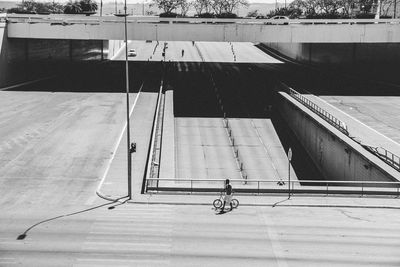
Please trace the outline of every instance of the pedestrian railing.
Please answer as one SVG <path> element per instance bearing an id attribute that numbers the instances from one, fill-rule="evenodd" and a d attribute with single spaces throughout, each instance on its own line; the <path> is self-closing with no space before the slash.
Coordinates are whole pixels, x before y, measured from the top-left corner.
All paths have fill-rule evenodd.
<path id="1" fill-rule="evenodd" d="M 389 151 L 382 147 L 375 147 L 368 145 L 362 144 L 362 146 L 371 152 L 376 155 L 389 165 L 391 166 L 398 171 L 400 171 L 400 157 L 393 153 Z"/>
<path id="2" fill-rule="evenodd" d="M 149 145 L 148 158 L 147 157 L 145 176 L 147 178 L 155 178 L 159 177 L 159 163 L 161 150 L 162 134 L 162 124 L 163 104 L 162 100 L 163 96 L 162 94 L 163 90 L 163 80 L 161 80 L 157 100 L 156 108 L 154 113 L 153 122 L 150 141 Z"/>
<path id="3" fill-rule="evenodd" d="M 287 84 L 280 83 L 281 87 L 292 97 L 312 111 L 337 129 L 344 134 L 348 136 L 349 136 L 349 131 L 348 133 L 347 125 L 342 121 L 337 118 L 325 110 L 320 107 L 316 104 L 295 90 L 286 85 Z"/>
<path id="4" fill-rule="evenodd" d="M 247 180 L 247 184 L 243 184 L 243 180 L 239 179 L 231 179 L 230 181 L 235 193 L 264 194 L 268 193 L 277 194 L 317 194 L 328 195 L 341 194 L 364 195 L 389 195 L 400 196 L 400 182 L 366 181 L 348 181 L 300 180 L 291 180 L 289 185 L 289 180 Z M 173 192 L 188 192 L 190 193 L 201 192 L 205 193 L 210 192 L 218 192 L 223 191 L 225 179 L 191 179 L 169 178 L 149 178 L 146 182 L 146 191 L 154 193 Z"/>
<path id="5" fill-rule="evenodd" d="M 395 169 L 400 172 L 400 157 L 393 153 L 382 147 L 377 147 L 363 144 L 359 141 L 349 135 L 348 129 L 346 124 L 342 121 L 338 119 L 325 110 L 320 107 L 316 104 L 293 89 L 283 83 L 279 83 L 280 87 L 285 91 L 292 97 L 305 106 L 318 115 L 337 129 L 365 148 L 372 153 L 377 156 L 386 163 Z"/>

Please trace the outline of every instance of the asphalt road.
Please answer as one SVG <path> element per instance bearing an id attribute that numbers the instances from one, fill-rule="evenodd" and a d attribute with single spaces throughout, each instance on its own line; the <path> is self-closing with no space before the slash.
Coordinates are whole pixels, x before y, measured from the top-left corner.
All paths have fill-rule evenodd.
<path id="1" fill-rule="evenodd" d="M 134 195 L 133 200 L 141 203 L 114 204 L 99 198 L 95 193 L 114 153 L 122 153 L 115 148 L 124 147 L 122 140 L 118 145 L 125 121 L 125 95 L 117 93 L 4 92 L 0 92 L 0 262 L 1 266 L 248 266 L 400 266 L 400 233 L 398 229 L 400 218 L 398 199 L 376 198 L 301 197 L 294 195 L 290 201 L 284 196 L 237 196 L 242 204 L 237 210 L 223 214 L 216 213 L 210 204 L 216 196 L 210 195 L 170 196 Z M 211 159 L 220 160 L 230 169 L 235 163 L 229 155 L 228 138 L 224 139 L 221 118 L 193 119 L 177 118 L 176 122 L 181 148 L 189 151 L 197 145 L 193 166 L 200 163 L 207 170 L 218 164 Z M 155 93 L 147 93 L 138 103 L 138 109 L 132 116 L 132 130 L 134 138 L 148 138 L 147 132 Z M 259 120 L 256 124 L 267 146 L 274 147 L 276 137 L 269 127 L 262 128 Z M 104 181 L 102 190 L 123 193 L 127 185 L 122 181 L 114 184 Z M 134 165 L 144 163 L 145 146 L 141 146 Z M 237 126 L 244 132 L 251 129 L 247 120 L 238 120 L 245 126 Z M 135 175 L 134 188 L 140 183 L 141 177 Z M 124 164 L 118 161 L 120 171 L 124 171 Z M 130 99 L 133 104 L 136 95 L 132 94 Z M 204 158 L 205 150 L 211 157 Z M 213 144 L 210 148 L 202 144 Z"/>
<path id="2" fill-rule="evenodd" d="M 325 101 L 342 111 L 360 121 L 366 125 L 398 143 L 400 143 L 400 122 L 398 119 L 398 115 L 400 111 L 400 97 L 396 96 L 321 96 Z"/>
<path id="3" fill-rule="evenodd" d="M 140 41 L 128 41 L 128 49 L 135 49 L 138 55 L 134 57 L 129 57 L 129 60 L 136 61 L 160 61 L 164 59 L 162 55 L 165 46 L 165 62 L 171 61 L 186 62 L 214 62 L 237 63 L 281 63 L 280 61 L 264 53 L 251 43 L 238 43 L 216 42 L 195 42 L 195 43 L 184 41 L 154 41 L 150 42 Z M 112 59 L 114 60 L 125 60 L 125 46 L 123 46 Z"/>
<path id="4" fill-rule="evenodd" d="M 385 209 L 378 206 L 397 206 L 397 199 L 304 197 L 293 196 L 293 200 L 285 201 L 285 196 L 238 196 L 242 204 L 238 209 L 221 215 L 212 209 L 211 202 L 216 196 L 134 196 L 141 204 L 130 203 L 115 205 L 97 197 L 95 191 L 101 180 L 124 125 L 125 113 L 123 94 L 69 93 L 0 92 L 1 139 L 0 206 L 0 266 L 188 266 L 300 266 L 398 266 L 400 262 L 398 251 L 400 237 L 398 229 L 400 222 L 399 209 Z M 207 129 L 204 136 L 211 138 L 206 132 L 215 130 Z M 270 205 L 283 201 L 274 208 Z M 127 189 L 122 183 L 120 190 Z M 180 204 L 158 204 L 175 202 Z"/>

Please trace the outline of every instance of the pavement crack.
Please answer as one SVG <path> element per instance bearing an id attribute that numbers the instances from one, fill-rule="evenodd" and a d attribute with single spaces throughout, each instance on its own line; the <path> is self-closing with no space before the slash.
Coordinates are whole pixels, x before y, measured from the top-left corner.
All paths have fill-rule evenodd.
<path id="1" fill-rule="evenodd" d="M 362 221 L 371 222 L 370 220 L 359 218 L 361 217 L 352 216 L 349 214 L 348 213 L 348 212 L 341 210 L 339 210 L 342 214 L 351 219 Z"/>

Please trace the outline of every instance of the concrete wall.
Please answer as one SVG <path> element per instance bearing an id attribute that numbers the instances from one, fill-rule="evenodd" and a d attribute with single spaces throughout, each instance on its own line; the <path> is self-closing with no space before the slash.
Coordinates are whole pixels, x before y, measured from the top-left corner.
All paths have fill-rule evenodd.
<path id="1" fill-rule="evenodd" d="M 89 40 L 43 39 L 29 39 L 7 38 L 8 27 L 3 23 L 0 27 L 0 88 L 17 84 L 50 76 L 58 72 L 63 71 L 63 62 L 82 61 L 100 61 L 108 57 L 108 41 L 98 40 Z"/>
<path id="2" fill-rule="evenodd" d="M 7 36 L 5 25 L 7 25 L 3 22 L 1 22 L 0 25 L 0 85 L 3 84 L 6 76 L 7 64 L 5 56 L 6 55 L 7 45 L 7 38 L 3 37 L 6 36 Z"/>
<path id="3" fill-rule="evenodd" d="M 108 43 L 108 59 L 112 59 L 114 57 L 124 44 L 124 41 L 122 40 L 109 40 Z"/>
<path id="4" fill-rule="evenodd" d="M 215 23 L 203 21 L 196 22 L 189 19 L 185 21 L 140 22 L 134 20 L 134 18 L 129 18 L 128 27 L 128 40 L 194 41 L 223 41 L 254 42 L 313 43 L 379 43 L 400 42 L 400 27 L 396 24 L 387 23 L 383 24 L 300 24 L 278 25 L 266 25 L 261 22 L 247 23 L 247 20 L 240 23 Z M 11 38 L 71 39 L 98 40 L 124 40 L 124 33 L 123 20 L 111 20 L 91 18 L 78 20 L 70 19 L 56 20 L 39 18 L 34 22 L 35 16 L 28 19 L 10 19 L 8 35 Z"/>
<path id="5" fill-rule="evenodd" d="M 287 43 L 272 42 L 262 44 L 273 49 L 282 54 L 289 57 L 303 62 L 319 64 L 348 64 L 346 65 L 369 63 L 398 63 L 400 60 L 400 43 Z"/>
<path id="6" fill-rule="evenodd" d="M 315 165 L 323 175 L 325 180 L 367 181 L 395 181 L 400 180 L 400 174 L 375 156 L 368 152 L 362 147 L 306 108 L 285 93 L 280 93 L 278 98 L 279 104 L 277 105 L 280 113 L 289 126 L 299 142 L 309 155 Z"/>
<path id="7" fill-rule="evenodd" d="M 160 178 L 176 178 L 175 169 L 175 126 L 173 98 L 173 90 L 169 90 L 165 92 L 165 103 L 164 107 L 163 128 L 162 142 L 160 164 Z"/>

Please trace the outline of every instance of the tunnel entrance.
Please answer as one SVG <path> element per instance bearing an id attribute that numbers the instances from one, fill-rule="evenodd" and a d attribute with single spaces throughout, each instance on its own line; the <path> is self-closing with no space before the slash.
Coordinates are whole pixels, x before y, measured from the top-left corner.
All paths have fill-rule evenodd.
<path id="1" fill-rule="evenodd" d="M 165 89 L 172 89 L 174 93 L 174 114 L 176 118 L 221 118 L 225 117 L 235 119 L 265 119 L 269 121 L 273 130 L 279 136 L 279 141 L 286 151 L 291 147 L 294 152 L 292 164 L 299 179 L 316 180 L 322 177 L 309 158 L 307 154 L 283 120 L 275 107 L 276 81 L 281 78 L 279 72 L 273 64 L 248 64 L 185 62 L 129 62 L 130 78 L 130 92 L 137 92 L 144 81 L 144 86 L 142 90 L 146 92 L 158 92 L 160 76 L 164 77 Z M 17 87 L 11 90 L 24 91 L 79 92 L 125 93 L 125 63 L 120 61 L 108 61 L 106 62 L 56 62 L 51 66 L 53 78 L 29 85 Z M 221 112 L 215 92 L 214 87 L 217 87 L 225 112 Z M 260 160 L 257 164 L 264 164 Z M 280 173 L 281 177 L 287 175 Z M 249 151 L 250 157 L 253 152 Z"/>
<path id="2" fill-rule="evenodd" d="M 279 77 L 274 66 L 248 64 L 194 63 L 190 65 L 185 64 L 183 68 L 181 62 L 172 63 L 169 69 L 171 79 L 168 82 L 174 91 L 174 114 L 176 118 L 224 118 L 224 114 L 229 119 L 264 120 L 272 123 L 272 130 L 279 137 L 279 141 L 286 151 L 291 147 L 294 152 L 292 163 L 294 169 L 299 180 L 317 180 L 322 179 L 322 175 L 314 165 L 304 149 L 284 121 L 275 106 L 277 94 L 276 83 Z M 219 105 L 224 105 L 224 112 L 220 110 Z M 215 92 L 220 95 L 221 104 Z M 257 146 L 263 146 L 260 142 Z"/>

